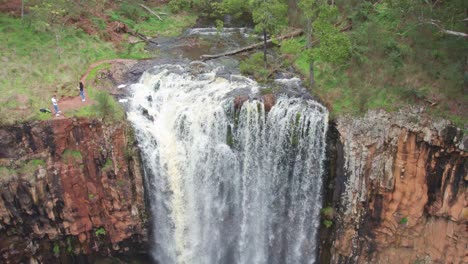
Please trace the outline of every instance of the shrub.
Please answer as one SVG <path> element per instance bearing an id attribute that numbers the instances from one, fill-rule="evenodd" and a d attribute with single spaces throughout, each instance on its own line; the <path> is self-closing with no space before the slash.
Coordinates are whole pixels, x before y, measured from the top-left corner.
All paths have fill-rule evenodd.
<path id="1" fill-rule="evenodd" d="M 95 96 L 96 104 L 94 107 L 97 116 L 103 120 L 101 121 L 107 122 L 111 122 L 121 120 L 124 118 L 124 113 L 122 108 L 107 92 L 103 91 L 99 91 Z"/>
<path id="2" fill-rule="evenodd" d="M 334 223 L 330 220 L 324 220 L 323 223 L 326 228 L 330 228 L 333 224 Z"/>
<path id="3" fill-rule="evenodd" d="M 102 227 L 98 228 L 95 232 L 95 235 L 98 236 L 102 236 L 106 235 L 106 229 L 105 231 L 104 227 Z"/>
<path id="4" fill-rule="evenodd" d="M 56 256 L 57 255 L 60 253 L 60 245 L 56 242 L 55 244 L 54 242 L 53 252 Z"/>
<path id="5" fill-rule="evenodd" d="M 249 58 L 241 62 L 239 66 L 242 74 L 251 75 L 258 81 L 261 82 L 266 82 L 266 81 L 268 77 L 269 73 L 268 69 L 265 68 L 263 58 L 263 54 L 262 52 L 258 52 L 254 54 Z"/>
<path id="6" fill-rule="evenodd" d="M 328 207 L 323 208 L 321 211 L 322 216 L 326 219 L 331 220 L 333 219 L 334 215 L 334 210 L 333 208 L 328 206 Z"/>
<path id="7" fill-rule="evenodd" d="M 404 217 L 400 219 L 399 223 L 402 225 L 406 225 L 408 222 L 408 218 L 406 217 Z"/>

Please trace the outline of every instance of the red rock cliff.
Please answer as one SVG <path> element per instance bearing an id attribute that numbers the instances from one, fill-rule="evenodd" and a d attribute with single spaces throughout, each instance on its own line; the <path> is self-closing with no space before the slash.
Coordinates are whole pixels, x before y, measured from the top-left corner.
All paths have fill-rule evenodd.
<path id="1" fill-rule="evenodd" d="M 381 112 L 371 112 L 361 119 L 340 118 L 337 126 L 343 146 L 344 164 L 346 179 L 338 216 L 334 220 L 336 230 L 332 250 L 332 263 L 468 263 L 467 247 L 468 243 L 468 193 L 466 188 L 468 181 L 468 155 L 465 149 L 466 137 L 462 138 L 462 132 L 443 120 L 433 121 L 417 111 L 392 114 Z"/>
<path id="2" fill-rule="evenodd" d="M 84 254 L 110 255 L 132 251 L 144 250 L 147 237 L 143 182 L 138 156 L 133 145 L 131 130 L 125 124 L 106 126 L 99 122 L 86 119 L 55 119 L 53 120 L 0 128 L 0 263 L 13 263 L 24 262 L 32 259 L 45 263 L 55 263 L 57 257 Z"/>

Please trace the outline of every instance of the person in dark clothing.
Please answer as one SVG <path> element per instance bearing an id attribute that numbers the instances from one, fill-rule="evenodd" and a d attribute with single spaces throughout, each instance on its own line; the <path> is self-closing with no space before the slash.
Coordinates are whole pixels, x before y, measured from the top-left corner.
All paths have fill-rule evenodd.
<path id="1" fill-rule="evenodd" d="M 81 97 L 83 102 L 85 102 L 84 86 L 84 85 L 82 81 L 80 81 L 79 85 L 80 95 Z"/>

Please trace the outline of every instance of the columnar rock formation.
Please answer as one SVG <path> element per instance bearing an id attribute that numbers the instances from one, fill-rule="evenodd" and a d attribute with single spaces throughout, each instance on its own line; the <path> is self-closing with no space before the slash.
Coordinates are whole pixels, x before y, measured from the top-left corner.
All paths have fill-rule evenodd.
<path id="1" fill-rule="evenodd" d="M 337 124 L 343 145 L 345 180 L 345 186 L 341 198 L 339 213 L 335 218 L 336 230 L 332 253 L 333 263 L 468 263 L 466 247 L 468 243 L 468 193 L 466 188 L 468 181 L 467 168 L 468 170 L 467 138 L 462 138 L 462 132 L 445 121 L 432 121 L 417 110 L 401 113 L 369 112 L 365 117 L 356 119 L 346 118 L 339 118 Z"/>
<path id="2" fill-rule="evenodd" d="M 86 119 L 55 119 L 53 120 L 0 128 L 0 262 L 5 263 L 16 263 L 33 259 L 39 260 L 44 263 L 54 263 L 54 258 L 84 254 L 110 255 L 131 251 L 136 252 L 146 244 L 146 214 L 144 204 L 143 181 L 138 156 L 134 150 L 133 137 L 126 125 L 104 125 L 99 122 Z"/>

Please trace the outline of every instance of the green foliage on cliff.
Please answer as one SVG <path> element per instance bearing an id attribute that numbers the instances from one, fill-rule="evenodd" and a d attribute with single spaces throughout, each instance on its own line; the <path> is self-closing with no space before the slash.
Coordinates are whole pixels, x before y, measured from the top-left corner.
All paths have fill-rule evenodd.
<path id="1" fill-rule="evenodd" d="M 7 179 L 8 179 L 14 175 L 16 175 L 16 171 L 10 168 L 2 166 L 0 166 L 0 179 L 4 180 Z"/>
<path id="2" fill-rule="evenodd" d="M 26 179 L 32 179 L 34 175 L 34 174 L 40 167 L 44 167 L 46 164 L 44 160 L 40 159 L 32 159 L 30 160 L 22 161 L 18 164 L 10 166 L 0 166 L 0 179 L 8 179 L 12 177 L 16 177 L 19 175 Z"/>
<path id="3" fill-rule="evenodd" d="M 82 163 L 83 159 L 81 152 L 77 150 L 67 149 L 65 149 L 61 156 L 62 156 L 62 160 L 67 163 L 77 164 Z"/>
<path id="4" fill-rule="evenodd" d="M 109 158 L 107 158 L 105 163 L 102 169 L 102 170 L 106 171 L 104 170 L 111 170 L 113 167 L 113 161 Z"/>
<path id="5" fill-rule="evenodd" d="M 399 223 L 402 225 L 406 225 L 408 222 L 408 218 L 406 217 L 404 217 L 400 219 Z"/>
<path id="6" fill-rule="evenodd" d="M 106 235 L 106 231 L 104 227 L 101 227 L 95 230 L 95 235 L 99 237 L 100 236 L 104 236 Z"/>
<path id="7" fill-rule="evenodd" d="M 45 166 L 45 161 L 40 159 L 32 159 L 22 164 L 22 165 L 18 170 L 19 173 L 25 175 L 30 175 L 34 173 L 40 166 L 43 167 Z"/>
<path id="8" fill-rule="evenodd" d="M 326 220 L 323 220 L 322 224 L 323 222 L 323 225 L 327 228 L 329 228 L 333 225 L 333 221 L 325 219 Z"/>

